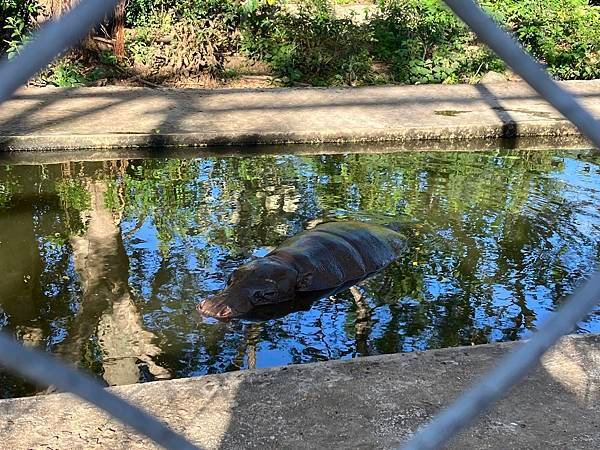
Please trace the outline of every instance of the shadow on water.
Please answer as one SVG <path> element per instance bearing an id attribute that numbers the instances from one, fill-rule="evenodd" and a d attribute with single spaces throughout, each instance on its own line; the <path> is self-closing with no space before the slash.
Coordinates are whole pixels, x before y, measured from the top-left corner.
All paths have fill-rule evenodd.
<path id="1" fill-rule="evenodd" d="M 112 384 L 216 373 L 242 369 L 518 339 L 526 337 L 595 266 L 600 258 L 600 211 L 600 166 L 597 156 L 560 151 L 529 152 L 502 151 L 482 153 L 413 152 L 378 154 L 212 156 L 184 159 L 123 160 L 0 167 L 0 266 L 8 268 L 1 280 L 0 325 L 26 343 L 58 354 Z M 353 219 L 383 223 L 400 222 L 410 243 L 409 254 L 352 290 L 254 311 L 252 317 L 224 323 L 199 318 L 194 307 L 199 301 L 223 289 L 229 274 L 242 263 L 265 253 L 288 237 L 325 219 Z M 3 398 L 36 393 L 36 389 L 0 372 Z M 600 331 L 598 314 L 579 325 L 580 332 Z"/>

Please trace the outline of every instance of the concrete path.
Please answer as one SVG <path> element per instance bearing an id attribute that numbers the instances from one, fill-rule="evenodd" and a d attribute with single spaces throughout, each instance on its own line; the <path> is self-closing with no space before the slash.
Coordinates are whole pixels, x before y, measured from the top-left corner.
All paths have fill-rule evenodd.
<path id="1" fill-rule="evenodd" d="M 184 90 L 112 87 L 67 89 L 45 88 L 23 89 L 10 101 L 0 108 L 0 149 L 67 149 L 175 146 L 184 146 L 340 142 L 360 142 L 492 138 L 522 136 L 560 136 L 577 134 L 575 128 L 520 81 L 494 84 L 398 86 L 329 89 L 307 88 L 250 90 Z M 562 83 L 577 96 L 600 118 L 600 80 Z"/>
<path id="2" fill-rule="evenodd" d="M 405 354 L 390 355 L 261 370 L 252 370 L 212 376 L 117 387 L 113 391 L 144 407 L 199 445 L 209 449 L 275 448 L 296 449 L 394 449 L 419 426 L 473 383 L 509 350 L 520 344 L 494 344 Z M 600 334 L 564 338 L 560 345 L 544 357 L 542 365 L 491 411 L 483 416 L 476 425 L 460 435 L 450 446 L 456 449 L 600 449 Z M 8 449 L 141 449 L 154 448 L 150 443 L 97 411 L 65 394 L 51 395 L 0 401 L 0 447 Z"/>

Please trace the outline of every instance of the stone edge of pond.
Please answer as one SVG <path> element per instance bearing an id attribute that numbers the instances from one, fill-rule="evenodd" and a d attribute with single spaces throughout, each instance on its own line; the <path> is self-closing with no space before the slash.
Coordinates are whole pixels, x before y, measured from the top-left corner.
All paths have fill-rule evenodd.
<path id="1" fill-rule="evenodd" d="M 521 343 L 502 343 L 401 354 L 386 355 L 247 371 L 110 388 L 114 392 L 142 406 L 204 448 L 395 448 L 407 437 L 496 364 L 501 357 Z M 450 448 L 544 448 L 550 446 L 561 448 L 600 448 L 600 333 L 566 337 L 544 357 L 540 366 L 472 427 L 462 433 L 451 443 Z M 0 441 L 9 448 L 154 448 L 150 443 L 93 408 L 65 394 L 52 394 L 18 399 L 0 400 Z"/>
<path id="2" fill-rule="evenodd" d="M 0 150 L 17 151 L 34 150 L 135 149 L 269 145 L 375 143 L 421 148 L 431 145 L 443 150 L 443 142 L 449 143 L 448 148 L 476 140 L 515 140 L 526 137 L 554 138 L 560 147 L 561 141 L 580 134 L 575 127 L 522 82 L 508 82 L 474 85 L 397 85 L 336 88 L 229 89 L 156 89 L 119 87 L 75 88 L 70 89 L 30 88 L 20 90 L 0 110 Z M 600 80 L 560 82 L 596 116 L 600 115 Z M 295 152 L 296 148 L 289 147 L 287 152 Z"/>
<path id="3" fill-rule="evenodd" d="M 0 151 L 0 164 L 28 165 L 64 163 L 71 161 L 103 161 L 113 159 L 138 159 L 171 158 L 191 159 L 199 156 L 214 157 L 273 156 L 287 154 L 302 156 L 334 154 L 384 154 L 408 152 L 492 152 L 563 150 L 591 151 L 593 146 L 579 134 L 556 136 L 524 136 L 512 138 L 480 139 L 462 140 L 458 139 L 448 140 L 417 140 L 398 142 L 386 142 L 300 144 L 236 146 L 222 146 L 200 147 L 187 146 L 164 148 L 147 148 L 139 147 L 92 149 L 72 149 L 68 151 L 57 149 L 39 149 L 35 151 Z"/>
<path id="4" fill-rule="evenodd" d="M 558 146 L 566 146 L 562 141 L 570 142 L 570 138 L 579 136 L 579 131 L 568 120 L 555 120 L 545 122 L 455 126 L 438 127 L 434 126 L 420 126 L 379 129 L 352 129 L 344 131 L 335 129 L 323 131 L 266 131 L 258 133 L 236 132 L 203 132 L 118 134 L 26 135 L 8 135 L 0 136 L 0 151 L 20 152 L 24 151 L 124 149 L 181 148 L 241 147 L 246 146 L 277 146 L 295 144 L 357 144 L 390 143 L 405 144 L 404 147 L 425 148 L 429 146 L 442 149 L 444 143 L 450 149 L 463 145 L 469 147 L 468 141 L 495 140 L 511 141 L 517 138 L 553 138 Z M 295 146 L 289 146 L 288 152 L 295 153 Z"/>

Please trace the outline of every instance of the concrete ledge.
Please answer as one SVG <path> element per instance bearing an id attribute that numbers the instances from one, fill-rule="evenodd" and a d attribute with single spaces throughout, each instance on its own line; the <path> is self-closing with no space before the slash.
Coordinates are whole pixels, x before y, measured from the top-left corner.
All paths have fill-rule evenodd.
<path id="1" fill-rule="evenodd" d="M 517 137 L 509 139 L 437 140 L 416 140 L 388 143 L 334 143 L 275 145 L 254 145 L 246 147 L 232 146 L 214 146 L 202 148 L 197 147 L 133 148 L 75 149 L 69 151 L 59 150 L 31 151 L 0 151 L 0 162 L 15 165 L 57 164 L 72 161 L 103 161 L 110 159 L 194 158 L 200 155 L 207 157 L 213 156 L 226 157 L 257 155 L 267 155 L 290 154 L 299 155 L 393 153 L 408 151 L 438 152 L 457 151 L 489 151 L 498 152 L 515 149 L 522 151 L 554 150 L 558 149 L 579 150 L 583 153 L 589 152 L 591 147 L 590 142 L 578 135 L 558 137 L 553 136 Z"/>
<path id="2" fill-rule="evenodd" d="M 113 388 L 115 392 L 144 407 L 198 444 L 210 449 L 269 448 L 336 448 L 387 449 L 396 447 L 419 426 L 468 387 L 497 362 L 500 357 L 520 343 L 508 343 L 381 356 L 234 373 Z M 449 447 L 458 449 L 557 448 L 600 449 L 600 335 L 568 336 L 544 358 L 542 364 L 489 413 L 483 416 L 475 426 L 460 435 Z M 51 395 L 0 401 L 0 441 L 5 449 L 62 449 L 83 448 L 124 449 L 153 448 L 151 444 L 91 407 L 65 394 Z"/>
<path id="3" fill-rule="evenodd" d="M 310 88 L 292 89 L 234 90 L 158 89 L 116 87 L 67 89 L 45 88 L 22 89 L 0 109 L 0 148 L 12 150 L 91 149 L 307 143 L 386 142 L 392 141 L 485 139 L 536 136 L 560 137 L 578 135 L 577 130 L 555 110 L 549 106 L 523 83 L 507 82 L 498 84 L 397 86 L 327 89 Z M 571 91 L 596 115 L 600 116 L 600 80 L 562 83 Z"/>

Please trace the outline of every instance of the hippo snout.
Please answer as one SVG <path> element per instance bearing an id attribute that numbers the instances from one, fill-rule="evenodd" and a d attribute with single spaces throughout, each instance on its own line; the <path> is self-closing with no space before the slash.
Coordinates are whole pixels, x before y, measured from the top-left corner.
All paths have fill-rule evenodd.
<path id="1" fill-rule="evenodd" d="M 197 305 L 197 309 L 201 314 L 222 320 L 226 320 L 231 318 L 238 317 L 246 313 L 249 308 L 238 307 L 231 305 L 230 299 L 221 295 L 209 298 L 202 301 Z"/>
<path id="2" fill-rule="evenodd" d="M 225 304 L 221 301 L 215 301 L 208 299 L 200 302 L 197 306 L 198 311 L 202 314 L 220 319 L 225 319 L 233 317 L 233 311 L 231 307 Z"/>

